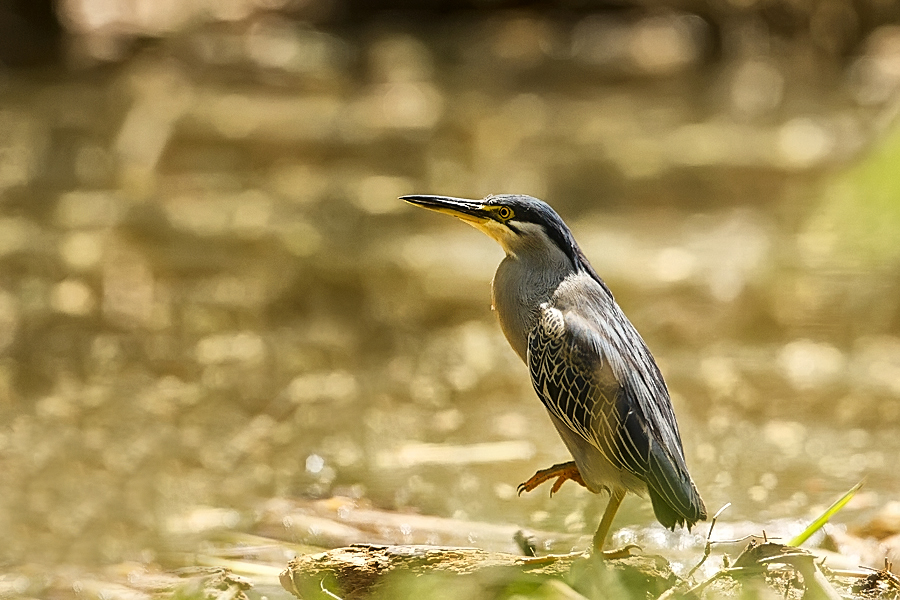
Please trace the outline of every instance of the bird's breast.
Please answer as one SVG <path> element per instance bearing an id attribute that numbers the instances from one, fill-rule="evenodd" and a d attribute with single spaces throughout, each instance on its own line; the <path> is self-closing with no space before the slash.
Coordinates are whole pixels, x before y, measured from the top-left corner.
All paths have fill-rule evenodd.
<path id="1" fill-rule="evenodd" d="M 492 281 L 492 304 L 503 332 L 510 345 L 524 362 L 527 358 L 528 337 L 537 322 L 541 304 L 548 302 L 567 273 L 562 269 L 508 255 L 501 263 Z"/>

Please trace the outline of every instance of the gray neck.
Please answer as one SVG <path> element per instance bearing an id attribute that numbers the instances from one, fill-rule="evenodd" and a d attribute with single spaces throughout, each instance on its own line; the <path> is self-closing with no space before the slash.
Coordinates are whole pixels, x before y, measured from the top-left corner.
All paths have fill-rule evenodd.
<path id="1" fill-rule="evenodd" d="M 564 278 L 575 272 L 574 266 L 568 257 L 541 232 L 543 239 L 537 244 L 525 244 L 512 250 L 500 264 L 492 282 L 492 302 L 502 329 L 509 343 L 522 360 L 526 361 L 528 336 L 535 325 L 540 305 L 550 299 Z"/>

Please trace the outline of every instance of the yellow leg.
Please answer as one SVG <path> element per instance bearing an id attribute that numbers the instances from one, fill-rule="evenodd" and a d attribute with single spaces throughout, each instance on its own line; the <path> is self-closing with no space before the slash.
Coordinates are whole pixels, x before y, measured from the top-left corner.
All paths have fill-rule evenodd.
<path id="1" fill-rule="evenodd" d="M 599 557 L 606 559 L 620 558 L 630 556 L 630 550 L 639 547 L 632 544 L 628 545 L 621 549 L 610 551 L 604 551 L 603 548 L 616 513 L 625 495 L 625 490 L 615 490 L 610 492 L 610 498 L 598 528 L 593 538 L 593 555 Z"/>

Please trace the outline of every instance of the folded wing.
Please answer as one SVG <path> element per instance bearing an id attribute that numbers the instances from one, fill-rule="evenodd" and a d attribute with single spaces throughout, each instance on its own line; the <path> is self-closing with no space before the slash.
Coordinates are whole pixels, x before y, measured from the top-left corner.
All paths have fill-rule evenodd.
<path id="1" fill-rule="evenodd" d="M 689 475 L 667 388 L 651 354 L 637 332 L 605 289 L 598 285 L 592 290 L 596 298 L 590 303 L 566 303 L 564 284 L 550 303 L 542 305 L 537 325 L 529 336 L 528 362 L 534 387 L 545 406 L 553 415 L 602 454 L 616 468 L 629 472 L 646 483 L 657 519 L 669 529 L 684 523 L 689 527 L 706 517 L 705 507 Z M 578 289 L 583 295 L 583 281 Z"/>

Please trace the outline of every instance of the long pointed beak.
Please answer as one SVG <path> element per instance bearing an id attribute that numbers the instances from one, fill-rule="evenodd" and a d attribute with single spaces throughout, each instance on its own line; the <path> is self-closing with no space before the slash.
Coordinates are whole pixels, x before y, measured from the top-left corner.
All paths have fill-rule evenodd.
<path id="1" fill-rule="evenodd" d="M 438 212 L 452 215 L 469 222 L 482 222 L 490 218 L 481 201 L 463 199 L 451 197 L 428 195 L 404 195 L 400 199 L 417 206 Z"/>

